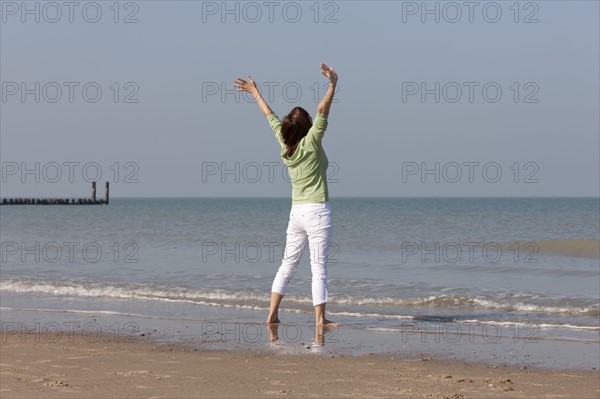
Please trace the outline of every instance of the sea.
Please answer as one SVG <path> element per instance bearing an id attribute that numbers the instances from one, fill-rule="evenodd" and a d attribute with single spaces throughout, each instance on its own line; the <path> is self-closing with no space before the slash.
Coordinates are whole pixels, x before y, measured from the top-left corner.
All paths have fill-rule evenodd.
<path id="1" fill-rule="evenodd" d="M 328 267 L 328 290 L 327 317 L 341 324 L 326 351 L 353 354 L 381 352 L 441 353 L 472 358 L 475 352 L 486 353 L 473 359 L 484 361 L 499 357 L 506 363 L 535 363 L 542 366 L 597 368 L 600 339 L 600 200 L 596 198 L 332 198 L 333 236 Z M 261 331 L 267 316 L 271 285 L 285 249 L 285 233 L 291 205 L 289 198 L 113 198 L 108 206 L 26 205 L 0 206 L 0 308 L 3 333 L 16 333 L 20 331 L 45 333 L 85 327 L 76 320 L 98 323 L 99 328 L 86 327 L 82 334 L 115 332 L 215 345 L 235 348 L 269 346 Z M 279 310 L 288 348 L 309 347 L 313 317 L 309 251 L 308 247 Z"/>

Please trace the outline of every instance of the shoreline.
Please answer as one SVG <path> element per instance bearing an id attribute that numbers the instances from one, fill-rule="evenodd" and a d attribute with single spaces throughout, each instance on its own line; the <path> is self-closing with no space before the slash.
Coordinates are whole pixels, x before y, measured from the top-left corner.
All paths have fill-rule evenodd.
<path id="1" fill-rule="evenodd" d="M 158 345 L 177 345 L 190 350 L 247 351 L 263 351 L 287 355 L 353 356 L 380 355 L 415 360 L 426 358 L 469 363 L 492 367 L 523 367 L 554 371 L 597 371 L 600 367 L 600 340 L 573 340 L 545 338 L 532 339 L 532 329 L 499 330 L 489 324 L 477 330 L 458 323 L 418 324 L 411 321 L 388 328 L 381 328 L 377 325 L 354 325 L 346 320 L 338 320 L 342 325 L 324 332 L 322 337 L 315 335 L 313 316 L 285 312 L 281 323 L 271 330 L 260 318 L 264 313 L 245 310 L 203 314 L 204 318 L 179 318 L 145 317 L 141 315 L 107 313 L 91 310 L 76 312 L 6 309 L 0 311 L 2 318 L 2 333 L 8 336 L 19 337 L 26 343 L 57 343 L 67 347 L 74 338 L 93 344 L 100 339 L 121 343 L 129 341 L 150 341 Z M 462 326 L 463 332 L 458 334 L 456 329 Z M 278 340 L 271 339 L 276 332 Z M 498 331 L 502 332 L 502 336 L 495 336 Z"/>
<path id="2" fill-rule="evenodd" d="M 103 397 L 127 398 L 150 397 L 349 397 L 480 398 L 565 397 L 597 398 L 600 394 L 599 371 L 579 371 L 549 370 L 512 366 L 499 366 L 444 359 L 426 358 L 417 359 L 380 354 L 354 356 L 342 355 L 284 354 L 266 350 L 214 350 L 193 348 L 184 343 L 159 343 L 148 337 L 136 337 L 126 342 L 115 342 L 110 336 L 102 335 L 94 343 L 75 335 L 68 343 L 53 334 L 47 334 L 48 340 L 35 341 L 35 334 L 7 334 L 3 332 L 1 336 L 0 392 L 4 398 Z"/>

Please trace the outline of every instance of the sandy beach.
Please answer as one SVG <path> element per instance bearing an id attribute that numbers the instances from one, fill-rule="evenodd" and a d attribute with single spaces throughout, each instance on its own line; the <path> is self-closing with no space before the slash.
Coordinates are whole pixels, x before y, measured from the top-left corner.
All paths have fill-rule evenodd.
<path id="1" fill-rule="evenodd" d="M 108 337 L 91 342 L 76 338 L 56 337 L 55 343 L 50 335 L 44 340 L 36 340 L 35 336 L 3 333 L 0 348 L 0 392 L 3 398 L 140 398 L 261 397 L 400 397 L 423 398 L 600 398 L 600 375 L 598 371 L 561 371 L 509 366 L 497 366 L 427 358 L 408 360 L 396 355 L 335 356 L 314 354 L 297 355 L 279 354 L 268 351 L 224 351 L 199 350 L 182 344 L 158 343 L 141 338 L 132 342 L 114 342 Z"/>

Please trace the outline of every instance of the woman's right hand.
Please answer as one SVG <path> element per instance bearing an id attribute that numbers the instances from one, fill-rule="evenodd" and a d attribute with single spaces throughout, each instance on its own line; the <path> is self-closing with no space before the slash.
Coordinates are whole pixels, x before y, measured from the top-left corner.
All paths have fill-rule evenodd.
<path id="1" fill-rule="evenodd" d="M 324 76 L 328 78 L 331 84 L 336 84 L 338 79 L 338 76 L 334 69 L 335 68 L 330 67 L 323 63 L 320 64 L 321 67 L 321 71 Z"/>
<path id="2" fill-rule="evenodd" d="M 330 84 L 326 94 L 318 105 L 317 112 L 328 116 L 331 105 L 333 101 L 334 94 L 336 90 L 336 85 L 338 80 L 338 76 L 334 69 L 335 68 L 330 67 L 323 63 L 321 63 L 321 71 L 323 75 L 329 79 Z"/>

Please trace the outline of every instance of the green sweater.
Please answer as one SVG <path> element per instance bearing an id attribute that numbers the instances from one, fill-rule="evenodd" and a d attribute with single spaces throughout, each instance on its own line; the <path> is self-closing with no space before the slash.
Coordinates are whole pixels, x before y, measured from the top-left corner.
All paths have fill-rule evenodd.
<path id="1" fill-rule="evenodd" d="M 327 126 L 327 115 L 317 113 L 312 126 L 306 136 L 302 138 L 291 157 L 287 159 L 283 156 L 287 149 L 281 135 L 281 122 L 275 114 L 271 114 L 267 116 L 269 124 L 275 135 L 282 149 L 281 156 L 284 162 L 288 167 L 288 172 L 292 185 L 292 204 L 325 202 L 329 200 L 328 193 L 327 179 L 326 175 L 328 166 L 328 159 L 322 147 L 321 142 Z"/>

